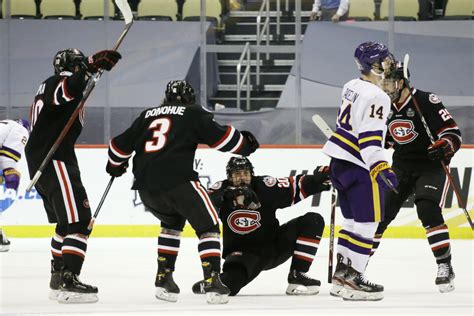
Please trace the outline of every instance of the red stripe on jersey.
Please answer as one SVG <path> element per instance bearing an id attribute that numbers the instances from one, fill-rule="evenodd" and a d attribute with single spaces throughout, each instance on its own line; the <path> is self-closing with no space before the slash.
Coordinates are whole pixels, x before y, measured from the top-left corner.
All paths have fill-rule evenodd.
<path id="1" fill-rule="evenodd" d="M 295 202 L 295 192 L 294 183 L 294 179 L 293 177 L 289 177 L 290 185 L 291 190 L 292 204 L 296 203 Z"/>
<path id="2" fill-rule="evenodd" d="M 69 94 L 67 90 L 67 88 L 66 81 L 67 77 L 63 79 L 62 84 L 63 89 L 63 93 L 66 98 L 67 99 L 73 100 L 71 99 L 75 98 Z"/>
<path id="3" fill-rule="evenodd" d="M 74 213 L 74 209 L 70 194 L 70 187 L 69 187 L 65 176 L 63 167 L 61 163 L 57 163 L 60 173 L 61 179 L 65 188 L 66 195 L 66 199 L 69 207 L 68 208 L 71 215 L 72 223 L 76 223 L 76 219 Z"/>
<path id="4" fill-rule="evenodd" d="M 456 123 L 453 123 L 453 124 L 446 126 L 444 126 L 437 131 L 436 134 L 438 135 L 442 133 L 444 131 L 450 129 L 457 129 L 458 127 Z"/>
<path id="5" fill-rule="evenodd" d="M 299 185 L 300 191 L 304 198 L 306 198 L 308 196 L 304 190 L 303 187 L 303 180 L 305 176 L 302 176 L 299 181 Z"/>
<path id="6" fill-rule="evenodd" d="M 70 254 L 79 256 L 83 258 L 85 258 L 85 257 L 82 253 L 71 250 L 62 250 L 62 254 L 64 255 L 65 254 Z"/>
<path id="7" fill-rule="evenodd" d="M 204 196 L 206 207 L 210 210 L 216 224 L 217 223 L 219 222 L 218 219 L 217 212 L 216 212 L 212 203 L 209 198 L 207 193 L 202 187 L 199 181 L 192 181 L 195 183 L 196 187 L 202 194 Z"/>
<path id="8" fill-rule="evenodd" d="M 214 148 L 218 146 L 225 141 L 231 132 L 232 128 L 229 126 L 228 125 L 227 130 L 224 135 L 223 135 L 221 139 L 220 139 L 214 144 L 210 146 L 213 148 Z"/>
<path id="9" fill-rule="evenodd" d="M 307 242 L 319 244 L 320 242 L 320 240 L 316 239 L 307 238 L 303 237 L 298 237 L 297 240 L 305 241 Z"/>
<path id="10" fill-rule="evenodd" d="M 129 156 L 131 154 L 126 152 L 125 152 L 117 147 L 114 142 L 114 140 L 111 140 L 110 144 L 113 149 L 114 150 L 118 152 L 120 154 L 125 156 Z"/>

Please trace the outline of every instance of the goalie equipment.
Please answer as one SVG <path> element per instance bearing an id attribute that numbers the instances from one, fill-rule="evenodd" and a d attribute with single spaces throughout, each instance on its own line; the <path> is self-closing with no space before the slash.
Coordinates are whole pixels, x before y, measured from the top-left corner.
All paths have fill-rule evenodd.
<path id="1" fill-rule="evenodd" d="M 193 88 L 187 81 L 183 80 L 171 80 L 167 85 L 165 92 L 166 101 L 171 103 L 174 102 L 179 102 L 185 104 L 195 104 L 195 93 Z"/>
<path id="2" fill-rule="evenodd" d="M 289 284 L 286 290 L 286 295 L 315 295 L 319 293 L 319 288 L 321 284 L 319 280 L 308 277 L 305 273 L 294 270 L 290 270 L 288 277 L 288 282 Z"/>
<path id="3" fill-rule="evenodd" d="M 56 53 L 53 63 L 55 74 L 58 74 L 64 71 L 74 72 L 76 66 L 84 67 L 84 63 L 86 59 L 85 55 L 79 50 L 74 48 L 67 48 L 69 49 L 62 50 Z"/>
<path id="4" fill-rule="evenodd" d="M 436 286 L 437 284 L 441 293 L 445 293 L 453 291 L 455 288 L 453 280 L 454 280 L 455 276 L 453 269 L 450 263 L 442 263 L 438 264 L 438 269 L 437 276 L 435 282 Z"/>

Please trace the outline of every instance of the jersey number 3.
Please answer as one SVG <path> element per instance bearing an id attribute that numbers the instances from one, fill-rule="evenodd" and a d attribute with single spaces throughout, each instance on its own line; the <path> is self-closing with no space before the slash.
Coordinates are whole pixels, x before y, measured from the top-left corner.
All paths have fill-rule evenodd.
<path id="1" fill-rule="evenodd" d="M 162 149 L 166 145 L 167 139 L 166 135 L 169 131 L 171 126 L 171 121 L 167 118 L 160 118 L 155 120 L 149 125 L 149 129 L 153 131 L 152 140 L 145 142 L 145 152 L 149 153 L 158 151 Z"/>

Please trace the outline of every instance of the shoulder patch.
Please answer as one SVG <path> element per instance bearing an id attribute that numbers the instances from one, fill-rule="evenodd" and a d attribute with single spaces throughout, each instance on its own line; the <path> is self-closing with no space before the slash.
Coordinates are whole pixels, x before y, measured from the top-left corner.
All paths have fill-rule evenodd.
<path id="1" fill-rule="evenodd" d="M 62 72 L 58 75 L 63 76 L 67 76 L 68 77 L 72 75 L 73 73 L 68 71 L 64 71 Z"/>
<path id="2" fill-rule="evenodd" d="M 441 101 L 437 95 L 431 93 L 430 95 L 429 93 L 429 101 L 434 104 L 442 103 L 441 102 Z"/>
<path id="3" fill-rule="evenodd" d="M 275 178 L 270 176 L 264 176 L 262 180 L 265 184 L 265 185 L 269 187 L 273 187 L 276 183 L 277 182 Z"/>
<path id="4" fill-rule="evenodd" d="M 215 183 L 211 186 L 212 191 L 213 190 L 218 190 L 222 187 L 223 181 L 219 181 Z"/>

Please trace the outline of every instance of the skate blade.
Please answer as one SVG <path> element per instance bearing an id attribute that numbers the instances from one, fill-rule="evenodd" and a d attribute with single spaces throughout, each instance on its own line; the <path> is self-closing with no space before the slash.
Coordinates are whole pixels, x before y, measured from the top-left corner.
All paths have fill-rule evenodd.
<path id="1" fill-rule="evenodd" d="M 227 294 L 220 294 L 213 292 L 208 292 L 207 294 L 206 292 L 207 303 L 210 304 L 214 305 L 217 304 L 227 304 L 229 300 L 229 295 Z"/>
<path id="2" fill-rule="evenodd" d="M 452 283 L 444 284 L 439 284 L 438 287 L 440 292 L 443 293 L 447 293 L 453 291 L 455 288 L 454 283 L 450 282 Z"/>
<path id="3" fill-rule="evenodd" d="M 51 289 L 49 293 L 48 298 L 51 300 L 57 301 L 58 299 L 59 294 L 60 292 L 59 290 L 55 290 Z"/>
<path id="4" fill-rule="evenodd" d="M 4 246 L 0 246 L 0 252 L 5 252 L 9 251 L 9 246 L 7 245 L 2 245 Z"/>
<path id="5" fill-rule="evenodd" d="M 331 289 L 330 291 L 330 295 L 336 297 L 343 297 L 344 292 L 345 290 L 343 286 L 334 284 Z"/>
<path id="6" fill-rule="evenodd" d="M 286 290 L 286 294 L 289 295 L 315 295 L 319 293 L 319 286 L 307 286 L 296 284 L 289 284 Z"/>
<path id="7" fill-rule="evenodd" d="M 163 288 L 161 287 L 157 287 L 156 290 L 155 296 L 157 299 L 169 302 L 177 302 L 178 298 L 178 294 L 176 293 L 171 293 L 167 291 Z"/>
<path id="8" fill-rule="evenodd" d="M 97 293 L 80 293 L 74 292 L 60 291 L 57 298 L 58 302 L 64 304 L 75 304 L 90 303 L 94 303 L 98 302 L 99 298 Z"/>
<path id="9" fill-rule="evenodd" d="M 345 288 L 342 296 L 344 301 L 378 301 L 383 299 L 383 292 L 376 292 L 372 293 L 361 291 L 354 290 Z"/>

